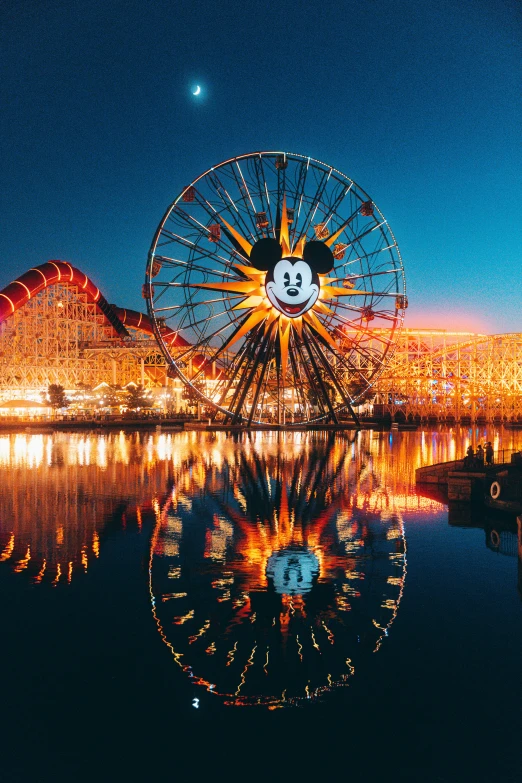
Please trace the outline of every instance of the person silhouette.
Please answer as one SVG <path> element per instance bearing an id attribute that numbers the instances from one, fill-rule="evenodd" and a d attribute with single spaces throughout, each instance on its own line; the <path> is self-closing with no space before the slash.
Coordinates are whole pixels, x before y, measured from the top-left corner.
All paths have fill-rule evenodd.
<path id="1" fill-rule="evenodd" d="M 479 444 L 477 448 L 476 454 L 476 458 L 477 466 L 478 467 L 480 468 L 484 466 L 484 450 L 481 444 Z"/>
<path id="2" fill-rule="evenodd" d="M 494 451 L 492 444 L 488 441 L 486 445 L 485 452 L 485 457 L 486 465 L 493 465 Z"/>

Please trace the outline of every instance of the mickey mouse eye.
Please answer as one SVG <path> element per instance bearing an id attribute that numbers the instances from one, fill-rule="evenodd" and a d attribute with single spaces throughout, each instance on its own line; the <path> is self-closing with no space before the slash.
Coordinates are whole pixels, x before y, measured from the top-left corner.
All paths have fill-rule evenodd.
<path id="1" fill-rule="evenodd" d="M 291 286 L 290 285 L 290 275 L 287 271 L 284 275 L 283 283 L 285 287 Z"/>
<path id="2" fill-rule="evenodd" d="M 301 286 L 302 288 L 302 277 L 301 273 L 297 273 L 296 276 L 296 286 L 300 288 Z"/>

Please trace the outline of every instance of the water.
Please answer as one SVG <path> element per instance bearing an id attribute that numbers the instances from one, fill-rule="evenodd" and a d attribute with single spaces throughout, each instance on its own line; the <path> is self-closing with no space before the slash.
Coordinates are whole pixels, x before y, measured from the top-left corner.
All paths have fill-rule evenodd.
<path id="1" fill-rule="evenodd" d="M 493 440 L 496 450 L 522 447 L 522 433 L 505 430 L 458 428 L 394 433 L 256 433 L 249 436 L 203 433 L 18 434 L 0 437 L 0 586 L 2 598 L 2 780 L 99 781 L 185 779 L 210 774 L 231 778 L 343 775 L 353 780 L 522 780 L 521 721 L 522 578 L 515 519 L 448 507 L 438 493 L 418 494 L 413 476 L 416 466 L 463 456 L 470 441 Z"/>

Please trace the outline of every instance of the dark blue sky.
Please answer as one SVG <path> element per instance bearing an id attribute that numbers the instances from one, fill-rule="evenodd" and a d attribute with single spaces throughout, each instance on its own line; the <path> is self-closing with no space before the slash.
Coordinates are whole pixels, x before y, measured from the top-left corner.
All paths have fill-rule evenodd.
<path id="1" fill-rule="evenodd" d="M 118 305 L 144 309 L 141 291 L 148 248 L 162 215 L 184 185 L 211 166 L 234 155 L 257 150 L 281 149 L 312 156 L 341 170 L 367 191 L 384 213 L 398 241 L 404 261 L 410 305 L 405 325 L 470 328 L 490 332 L 522 331 L 521 166 L 522 6 L 515 0 L 356 0 L 233 2 L 102 0 L 3 0 L 0 25 L 1 181 L 0 289 L 30 267 L 53 258 L 68 260 L 88 274 L 110 300 Z M 205 87 L 200 100 L 190 96 L 195 83 Z"/>

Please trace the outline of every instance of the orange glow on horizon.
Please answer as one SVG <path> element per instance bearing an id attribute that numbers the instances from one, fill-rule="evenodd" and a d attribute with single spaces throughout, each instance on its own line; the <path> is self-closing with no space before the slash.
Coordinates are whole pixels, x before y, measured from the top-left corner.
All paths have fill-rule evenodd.
<path id="1" fill-rule="evenodd" d="M 438 329 L 450 332 L 469 332 L 475 334 L 495 334 L 495 330 L 482 313 L 461 310 L 457 312 L 452 312 L 445 308 L 425 310 L 417 309 L 411 304 L 404 322 L 404 327 L 408 329 L 429 329 L 434 330 Z"/>

